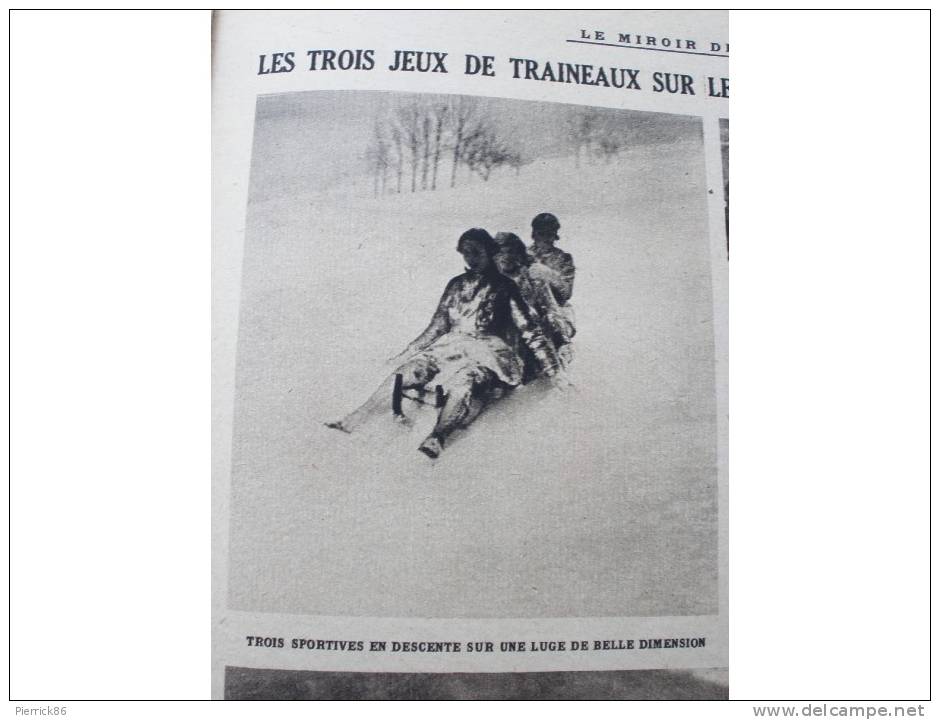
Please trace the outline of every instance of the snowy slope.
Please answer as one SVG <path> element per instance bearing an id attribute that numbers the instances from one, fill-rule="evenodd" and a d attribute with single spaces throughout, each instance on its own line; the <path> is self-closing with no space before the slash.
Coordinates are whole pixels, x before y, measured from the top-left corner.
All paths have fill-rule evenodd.
<path id="1" fill-rule="evenodd" d="M 266 201 L 249 207 L 236 393 L 230 598 L 234 608 L 327 614 L 478 616 L 566 616 L 700 614 L 717 612 L 717 538 L 712 327 L 703 163 L 699 146 L 681 143 L 638 148 L 611 164 L 591 164 L 576 171 L 571 158 L 553 158 L 496 175 L 487 183 L 462 177 L 457 188 L 373 198 L 366 191 Z M 433 411 L 416 412 L 411 429 L 381 416 L 358 435 L 347 436 L 322 426 L 358 405 L 391 368 L 383 364 L 424 328 L 448 279 L 463 271 L 455 246 L 459 233 L 471 226 L 513 231 L 527 239 L 530 217 L 549 210 L 562 220 L 560 246 L 573 254 L 578 270 L 573 301 L 578 321 L 573 389 L 564 393 L 536 385 L 520 389 L 486 412 L 433 463 L 415 450 L 433 423 Z"/>

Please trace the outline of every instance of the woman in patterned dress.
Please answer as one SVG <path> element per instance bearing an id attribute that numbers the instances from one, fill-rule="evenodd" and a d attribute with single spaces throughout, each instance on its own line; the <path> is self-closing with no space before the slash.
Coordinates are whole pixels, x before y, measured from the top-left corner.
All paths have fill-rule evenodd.
<path id="1" fill-rule="evenodd" d="M 535 313 L 541 325 L 543 333 L 553 344 L 563 365 L 567 366 L 571 358 L 571 343 L 576 330 L 567 308 L 560 307 L 551 288 L 549 273 L 544 266 L 534 261 L 527 251 L 525 244 L 517 235 L 507 232 L 496 233 L 495 240 L 499 249 L 494 259 L 500 271 L 516 283 L 525 301 Z M 525 363 L 525 383 L 538 376 L 538 369 L 525 346 L 517 345 L 516 350 Z"/>
<path id="2" fill-rule="evenodd" d="M 494 262 L 497 244 L 484 229 L 472 228 L 461 235 L 457 247 L 467 266 L 466 272 L 452 279 L 447 285 L 429 326 L 392 361 L 401 363 L 364 404 L 339 421 L 327 425 L 351 433 L 371 416 L 386 409 L 390 402 L 396 374 L 403 375 L 403 388 L 423 388 L 431 382 L 443 386 L 445 397 L 435 428 L 417 449 L 436 459 L 452 431 L 470 424 L 479 414 L 497 389 L 518 386 L 523 378 L 523 362 L 513 348 L 516 337 L 526 346 L 542 375 L 554 376 L 560 367 L 555 347 L 544 335 L 537 317 L 527 304 L 513 281 L 500 273 Z"/>

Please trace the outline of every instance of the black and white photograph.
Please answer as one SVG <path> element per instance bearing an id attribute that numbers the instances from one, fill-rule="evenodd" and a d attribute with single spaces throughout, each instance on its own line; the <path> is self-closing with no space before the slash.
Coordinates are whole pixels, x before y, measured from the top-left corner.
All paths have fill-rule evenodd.
<path id="1" fill-rule="evenodd" d="M 642 717 L 925 718 L 932 699 L 931 410 L 931 13 L 926 10 L 465 9 L 345 9 L 9 11 L 8 706 L 15 718 L 158 718 L 167 714 L 275 717 L 321 710 L 295 701 L 368 701 L 340 712 L 440 713 L 419 701 L 480 701 L 494 720 L 521 710 L 507 701 L 577 701 L 592 718 L 637 710 Z M 736 147 L 729 151 L 733 91 Z"/>
<path id="2" fill-rule="evenodd" d="M 719 538 L 714 318 L 703 122 L 700 117 L 486 97 L 361 91 L 316 91 L 260 95 L 255 110 L 237 338 L 228 557 L 228 606 L 237 611 L 328 616 L 475 618 L 663 617 L 716 615 L 719 611 Z"/>

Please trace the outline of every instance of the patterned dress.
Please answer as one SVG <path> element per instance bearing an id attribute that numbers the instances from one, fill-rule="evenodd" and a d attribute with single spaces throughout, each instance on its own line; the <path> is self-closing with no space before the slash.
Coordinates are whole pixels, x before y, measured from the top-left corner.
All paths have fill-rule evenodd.
<path id="1" fill-rule="evenodd" d="M 516 386 L 523 381 L 523 363 L 513 346 L 518 340 L 528 349 L 541 374 L 554 375 L 559 367 L 557 354 L 553 345 L 545 335 L 537 316 L 525 301 L 519 289 L 511 279 L 493 270 L 482 273 L 469 271 L 449 281 L 428 327 L 411 345 L 419 351 L 411 359 L 425 370 L 417 376 L 447 386 L 454 377 L 469 372 L 494 377 L 509 386 Z"/>
<path id="2" fill-rule="evenodd" d="M 517 273 L 510 276 L 518 287 L 525 301 L 534 312 L 540 324 L 543 335 L 550 341 L 563 365 L 566 365 L 571 355 L 570 344 L 575 332 L 569 306 L 563 307 L 559 306 L 550 288 L 549 279 L 551 272 L 538 263 L 521 267 Z M 543 373 L 530 350 L 517 338 L 513 348 L 523 360 L 524 368 L 523 382 L 527 383 Z"/>

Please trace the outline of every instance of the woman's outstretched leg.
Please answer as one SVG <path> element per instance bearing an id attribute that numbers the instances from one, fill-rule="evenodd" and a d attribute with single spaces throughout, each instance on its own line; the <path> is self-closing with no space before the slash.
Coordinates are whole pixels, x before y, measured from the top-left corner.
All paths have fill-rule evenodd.
<path id="1" fill-rule="evenodd" d="M 400 373 L 403 377 L 403 388 L 413 388 L 422 387 L 434 377 L 438 370 L 433 360 L 427 357 L 420 357 L 409 361 L 402 365 L 384 380 L 370 397 L 360 406 L 338 421 L 326 423 L 327 427 L 350 433 L 356 430 L 368 419 L 374 415 L 391 408 L 391 401 L 396 375 Z"/>
<path id="2" fill-rule="evenodd" d="M 469 426 L 486 406 L 489 392 L 496 386 L 497 380 L 494 374 L 485 368 L 475 367 L 460 371 L 453 379 L 448 389 L 444 406 L 440 410 L 437 422 L 433 431 L 419 447 L 420 451 L 433 458 L 438 457 L 446 440 L 455 429 Z"/>

